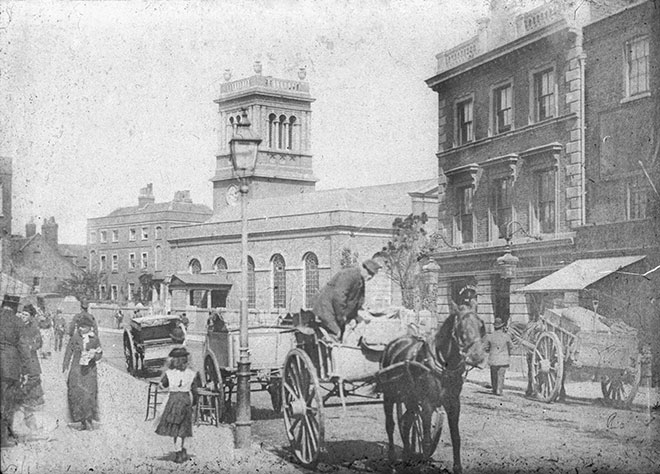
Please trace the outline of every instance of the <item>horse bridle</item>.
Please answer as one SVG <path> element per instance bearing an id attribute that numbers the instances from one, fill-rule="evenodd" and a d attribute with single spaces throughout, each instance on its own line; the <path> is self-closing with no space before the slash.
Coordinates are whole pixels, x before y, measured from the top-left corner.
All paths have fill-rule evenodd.
<path id="1" fill-rule="evenodd" d="M 466 366 L 473 366 L 466 362 L 466 355 L 471 347 L 476 341 L 465 347 L 458 335 L 458 323 L 459 315 L 455 313 L 453 325 L 450 335 L 450 343 L 455 343 L 458 347 L 460 356 L 460 360 L 456 367 L 449 369 L 448 364 L 441 352 L 437 350 L 435 337 L 428 343 L 430 351 L 431 360 L 426 359 L 427 364 L 431 365 L 430 369 L 437 376 L 448 376 L 456 374 L 463 375 L 466 371 Z"/>

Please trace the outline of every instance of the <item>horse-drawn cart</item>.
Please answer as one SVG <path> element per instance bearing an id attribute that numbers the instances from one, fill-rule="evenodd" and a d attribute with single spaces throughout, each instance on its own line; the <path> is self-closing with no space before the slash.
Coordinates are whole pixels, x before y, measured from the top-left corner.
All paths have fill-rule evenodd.
<path id="1" fill-rule="evenodd" d="M 536 397 L 545 402 L 551 402 L 559 398 L 568 371 L 578 371 L 589 374 L 596 380 L 600 382 L 603 395 L 606 400 L 622 406 L 630 406 L 637 392 L 641 374 L 640 356 L 636 331 L 622 323 L 617 323 L 611 326 L 604 325 L 595 312 L 577 306 L 563 309 L 549 309 L 522 334 L 511 331 L 513 338 L 528 351 L 529 383 Z"/>
<path id="2" fill-rule="evenodd" d="M 251 369 L 251 374 L 250 378 L 251 390 L 259 389 L 269 391 L 273 408 L 276 412 L 280 412 L 282 406 L 281 389 L 282 368 L 286 355 L 295 345 L 295 336 L 293 327 L 277 326 L 262 326 L 248 328 Z M 216 393 L 223 402 L 218 408 L 218 417 L 222 418 L 225 407 L 230 405 L 233 390 L 236 385 L 239 356 L 239 329 L 229 329 L 224 326 L 220 328 L 210 328 L 205 339 L 203 349 L 203 376 L 206 386 Z"/>
<path id="3" fill-rule="evenodd" d="M 173 340 L 172 335 L 178 327 L 182 330 L 184 341 L 186 331 L 181 319 L 175 315 L 156 315 L 136 318 L 132 319 L 129 326 L 124 329 L 123 338 L 123 344 L 125 360 L 128 372 L 133 376 L 148 365 L 155 366 L 162 364 L 174 346 L 182 344 L 180 340 Z"/>
<path id="4" fill-rule="evenodd" d="M 378 335 L 370 340 L 368 332 L 352 343 L 339 343 L 334 341 L 308 317 L 312 314 L 301 311 L 301 316 L 296 315 L 296 336 L 297 346 L 288 353 L 284 362 L 282 377 L 282 392 L 284 424 L 294 455 L 303 466 L 312 467 L 317 464 L 324 443 L 325 429 L 324 408 L 331 397 L 338 396 L 344 409 L 346 396 L 378 399 L 378 395 L 361 390 L 377 383 L 386 383 L 408 377 L 415 377 L 420 373 L 430 371 L 427 367 L 415 361 L 406 361 L 381 369 L 380 360 L 386 342 L 406 333 L 409 327 L 402 321 L 393 319 L 373 320 L 369 323 Z M 406 437 L 413 453 L 427 458 L 432 455 L 439 441 L 443 418 L 441 409 L 435 410 L 431 422 L 431 445 L 423 445 L 421 410 L 407 410 L 403 403 L 396 403 L 399 431 L 402 439 Z M 408 419 L 409 423 L 401 423 L 402 419 Z"/>

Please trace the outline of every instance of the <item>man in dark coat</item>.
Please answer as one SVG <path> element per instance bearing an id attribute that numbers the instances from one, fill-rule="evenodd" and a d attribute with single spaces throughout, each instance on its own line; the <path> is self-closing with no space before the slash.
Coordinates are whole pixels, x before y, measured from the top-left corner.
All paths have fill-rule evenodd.
<path id="1" fill-rule="evenodd" d="M 25 326 L 22 320 L 17 317 L 13 309 L 3 306 L 0 310 L 0 406 L 1 413 L 0 418 L 0 443 L 2 448 L 12 447 L 17 443 L 10 436 L 14 415 L 19 405 L 21 386 L 21 369 L 30 360 L 30 351 L 26 340 L 23 335 Z"/>
<path id="2" fill-rule="evenodd" d="M 89 318 L 93 321 L 93 327 L 95 334 L 98 334 L 98 325 L 94 317 L 88 312 L 89 302 L 87 298 L 84 297 L 80 299 L 81 312 L 75 315 L 72 320 L 70 324 L 68 329 L 68 333 L 69 337 L 73 336 L 81 320 Z"/>
<path id="3" fill-rule="evenodd" d="M 359 268 L 348 268 L 340 270 L 321 290 L 313 307 L 313 311 L 323 327 L 337 339 L 341 339 L 346 325 L 350 319 L 357 319 L 357 311 L 363 306 L 365 293 L 365 282 L 370 280 L 377 273 L 381 266 L 375 261 L 370 259 L 363 262 Z"/>

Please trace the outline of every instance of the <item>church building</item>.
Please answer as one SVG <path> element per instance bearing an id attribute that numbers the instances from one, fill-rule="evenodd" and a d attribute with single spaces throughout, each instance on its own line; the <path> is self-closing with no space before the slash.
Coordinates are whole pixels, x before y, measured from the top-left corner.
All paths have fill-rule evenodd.
<path id="1" fill-rule="evenodd" d="M 170 279 L 170 306 L 173 311 L 206 314 L 209 308 L 226 307 L 229 314 L 239 308 L 241 264 L 241 217 L 239 183 L 232 168 L 228 144 L 237 123 L 245 110 L 254 134 L 262 139 L 258 152 L 255 174 L 251 181 L 248 198 L 248 305 L 251 311 L 275 315 L 310 307 L 319 288 L 342 267 L 357 264 L 379 252 L 390 238 L 393 220 L 411 213 L 427 212 L 432 218 L 437 215 L 437 178 L 430 176 L 428 180 L 355 188 L 346 188 L 316 191 L 317 178 L 313 174 L 311 147 L 311 97 L 304 70 L 299 70 L 299 80 L 286 80 L 262 75 L 258 62 L 253 76 L 233 81 L 227 73 L 218 99 L 219 145 L 213 182 L 213 215 L 203 223 L 173 227 L 168 238 L 171 248 L 172 265 L 178 270 Z M 385 307 L 398 302 L 397 289 L 384 273 L 370 282 L 367 289 L 369 306 Z"/>

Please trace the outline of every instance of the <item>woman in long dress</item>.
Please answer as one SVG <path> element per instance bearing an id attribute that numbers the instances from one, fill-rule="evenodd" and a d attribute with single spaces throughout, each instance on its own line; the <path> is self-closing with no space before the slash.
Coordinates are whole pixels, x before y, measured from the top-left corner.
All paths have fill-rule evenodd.
<path id="1" fill-rule="evenodd" d="M 99 421 L 98 400 L 98 385 L 97 362 L 102 356 L 100 341 L 94 329 L 94 321 L 87 317 L 83 317 L 77 322 L 77 326 L 74 330 L 73 336 L 69 338 L 63 361 L 63 373 L 69 370 L 67 381 L 67 392 L 70 417 L 73 422 L 80 422 L 82 430 L 93 430 L 93 421 Z"/>

